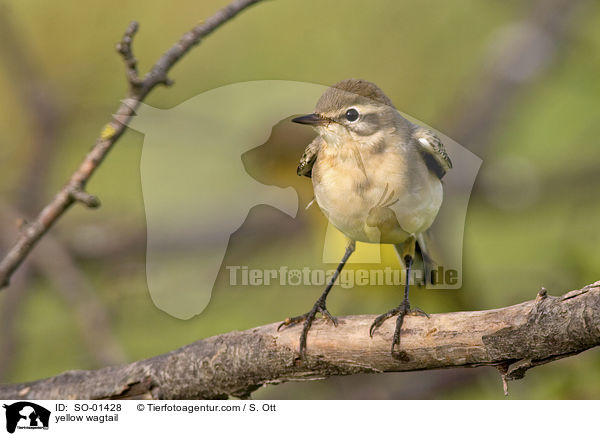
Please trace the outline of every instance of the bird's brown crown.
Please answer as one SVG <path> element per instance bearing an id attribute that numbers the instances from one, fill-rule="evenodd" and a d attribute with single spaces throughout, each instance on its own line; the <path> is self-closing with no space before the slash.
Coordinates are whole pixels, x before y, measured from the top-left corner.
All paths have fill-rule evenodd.
<path id="1" fill-rule="evenodd" d="M 394 108 L 392 101 L 388 98 L 378 86 L 371 82 L 360 79 L 346 79 L 335 84 L 326 90 L 317 103 L 316 108 L 316 113 L 323 113 L 355 104 L 363 103 L 361 104 L 377 103 L 389 106 Z"/>

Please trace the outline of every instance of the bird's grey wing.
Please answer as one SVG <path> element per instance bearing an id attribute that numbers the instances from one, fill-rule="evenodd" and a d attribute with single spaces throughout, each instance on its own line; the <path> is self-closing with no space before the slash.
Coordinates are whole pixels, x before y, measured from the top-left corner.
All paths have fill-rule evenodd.
<path id="1" fill-rule="evenodd" d="M 297 170 L 297 174 L 301 176 L 305 176 L 310 178 L 312 175 L 312 169 L 314 164 L 316 160 L 323 141 L 321 137 L 317 136 L 306 148 L 300 160 Z"/>
<path id="2" fill-rule="evenodd" d="M 423 127 L 418 127 L 413 132 L 413 137 L 429 169 L 435 173 L 440 179 L 445 175 L 448 170 L 452 168 L 452 163 L 440 139 L 430 130 Z"/>

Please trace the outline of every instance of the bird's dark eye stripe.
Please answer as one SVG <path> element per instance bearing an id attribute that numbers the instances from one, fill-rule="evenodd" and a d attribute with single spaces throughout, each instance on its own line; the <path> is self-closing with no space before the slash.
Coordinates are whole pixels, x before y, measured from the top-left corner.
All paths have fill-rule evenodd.
<path id="1" fill-rule="evenodd" d="M 351 108 L 346 111 L 345 116 L 346 119 L 351 122 L 355 121 L 359 118 L 359 114 L 357 110 L 353 108 Z"/>

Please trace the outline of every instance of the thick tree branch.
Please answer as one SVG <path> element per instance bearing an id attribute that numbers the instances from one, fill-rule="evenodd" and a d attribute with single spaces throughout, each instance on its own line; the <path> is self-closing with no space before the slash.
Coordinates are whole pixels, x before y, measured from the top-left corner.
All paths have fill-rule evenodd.
<path id="1" fill-rule="evenodd" d="M 504 380 L 523 378 L 527 369 L 600 345 L 600 281 L 559 297 L 552 297 L 540 292 L 535 300 L 500 309 L 472 312 L 461 312 L 432 315 L 430 320 L 424 317 L 406 317 L 400 345 L 407 355 L 403 360 L 391 358 L 389 351 L 394 322 L 385 323 L 371 340 L 367 334 L 373 315 L 363 315 L 341 318 L 337 329 L 323 320 L 317 321 L 309 334 L 307 362 L 302 363 L 295 360 L 301 326 L 293 327 L 277 332 L 275 323 L 240 332 L 231 332 L 199 341 L 169 353 L 129 364 L 88 371 L 70 371 L 48 379 L 14 385 L 0 385 L 0 399 L 119 399 L 123 398 L 186 399 L 213 399 L 231 396 L 246 397 L 262 385 L 292 381 L 320 379 L 336 375 L 420 370 L 451 367 L 494 366 L 500 370 Z"/>
<path id="2" fill-rule="evenodd" d="M 193 47 L 208 35 L 242 11 L 260 0 L 236 0 L 188 32 L 162 56 L 140 82 L 137 73 L 136 61 L 131 50 L 131 42 L 137 28 L 137 23 L 131 23 L 117 49 L 125 60 L 130 88 L 126 99 L 122 102 L 113 118 L 104 128 L 91 150 L 66 184 L 44 208 L 34 220 L 22 229 L 16 241 L 5 256 L 0 262 L 0 289 L 8 285 L 11 276 L 31 251 L 40 239 L 74 202 L 81 202 L 89 207 L 98 207 L 98 199 L 84 192 L 86 184 L 116 142 L 125 131 L 128 121 L 141 101 L 159 84 L 172 84 L 167 75 L 170 69 Z"/>

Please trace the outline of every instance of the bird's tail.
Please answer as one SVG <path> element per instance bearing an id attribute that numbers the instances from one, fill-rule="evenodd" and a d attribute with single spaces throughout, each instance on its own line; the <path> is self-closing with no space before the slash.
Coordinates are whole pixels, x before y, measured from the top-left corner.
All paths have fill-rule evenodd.
<path id="1" fill-rule="evenodd" d="M 430 236 L 426 231 L 417 235 L 416 251 L 418 251 L 422 260 L 424 277 L 423 285 L 436 284 L 431 282 L 435 279 L 433 278 L 432 271 L 436 270 L 439 264 L 435 260 L 437 257 L 434 250 L 434 245 L 431 240 Z"/>
<path id="2" fill-rule="evenodd" d="M 437 283 L 436 277 L 432 272 L 436 271 L 440 264 L 436 261 L 439 257 L 430 234 L 427 231 L 416 235 L 414 239 L 411 238 L 404 243 L 395 245 L 398 258 L 403 269 L 407 267 L 404 256 L 409 253 L 413 259 L 411 270 L 415 272 L 421 268 L 423 272 L 423 277 L 419 281 L 415 276 L 415 284 L 421 287 Z"/>

